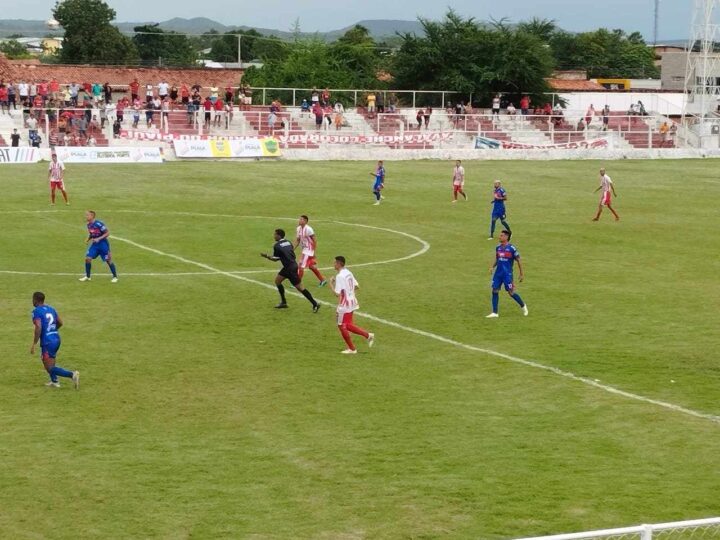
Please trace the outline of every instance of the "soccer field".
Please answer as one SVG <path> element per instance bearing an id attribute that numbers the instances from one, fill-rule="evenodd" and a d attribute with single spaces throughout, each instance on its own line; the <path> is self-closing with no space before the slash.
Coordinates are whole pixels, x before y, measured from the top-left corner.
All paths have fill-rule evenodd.
<path id="1" fill-rule="evenodd" d="M 66 177 L 72 205 L 49 207 L 45 165 L 2 168 L 0 287 L 4 376 L 1 392 L 0 536 L 4 538 L 505 538 L 720 515 L 720 373 L 718 319 L 720 303 L 720 181 L 717 161 L 657 161 L 605 162 L 619 194 L 614 205 L 623 220 L 615 223 L 607 212 L 594 224 L 598 162 L 466 162 L 468 202 L 450 203 L 452 162 L 387 162 L 386 201 L 373 207 L 371 163 L 335 162 L 172 163 L 154 166 L 67 166 Z M 358 323 L 377 334 L 372 350 L 356 336 L 359 355 L 341 356 L 344 344 L 335 324 L 334 296 L 308 272 L 304 282 L 317 298 L 329 302 L 315 315 L 304 297 L 288 296 L 289 310 L 274 310 L 279 298 L 272 282 L 279 266 L 258 256 L 271 248 L 273 229 L 283 227 L 292 238 L 299 214 L 308 214 L 317 234 L 319 263 L 330 276 L 334 255 L 343 255 L 360 283 Z M 508 218 L 526 275 L 518 290 L 530 308 L 527 318 L 503 291 L 499 319 L 490 319 L 489 271 L 496 243 L 487 240 L 494 177 L 508 190 Z M 43 290 L 64 321 L 58 365 L 82 372 L 81 390 L 46 388 L 41 361 L 30 356 L 32 291 Z M 111 285 L 106 266 L 95 260 L 93 281 L 81 284 L 86 236 L 84 210 L 90 208 L 108 225 L 120 282 Z"/>

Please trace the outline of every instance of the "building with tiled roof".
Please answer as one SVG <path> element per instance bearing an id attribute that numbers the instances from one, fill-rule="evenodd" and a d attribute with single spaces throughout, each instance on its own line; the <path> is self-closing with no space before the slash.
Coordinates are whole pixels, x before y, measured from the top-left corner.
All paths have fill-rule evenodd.
<path id="1" fill-rule="evenodd" d="M 61 84 L 91 82 L 108 83 L 114 87 L 124 87 L 136 77 L 141 85 L 148 84 L 156 85 L 163 80 L 169 84 L 179 86 L 183 83 L 189 85 L 199 84 L 204 87 L 217 86 L 221 88 L 228 86 L 238 86 L 243 75 L 244 69 L 177 68 L 77 65 L 43 64 L 36 59 L 24 60 L 9 60 L 0 53 L 0 80 L 9 81 L 38 81 L 55 79 Z"/>

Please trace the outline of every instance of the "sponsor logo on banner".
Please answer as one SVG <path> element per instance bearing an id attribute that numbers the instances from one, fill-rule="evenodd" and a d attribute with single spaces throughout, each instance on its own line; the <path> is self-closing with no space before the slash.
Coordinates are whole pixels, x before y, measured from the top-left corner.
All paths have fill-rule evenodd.
<path id="1" fill-rule="evenodd" d="M 397 144 L 408 144 L 429 143 L 441 141 L 450 141 L 453 137 L 453 133 L 449 132 L 426 132 L 422 133 L 413 133 L 401 135 L 329 135 L 312 133 L 291 135 L 287 136 L 282 135 L 277 138 L 284 144 Z"/>
<path id="2" fill-rule="evenodd" d="M 163 163 L 163 158 L 162 150 L 156 147 L 54 147 L 59 159 L 66 163 Z"/>
<path id="3" fill-rule="evenodd" d="M 275 157 L 281 155 L 278 140 L 271 138 L 235 138 L 233 139 L 189 140 L 174 140 L 173 144 L 178 158 L 239 158 L 262 157 Z"/>
<path id="4" fill-rule="evenodd" d="M 41 157 L 39 149 L 34 147 L 0 147 L 0 164 L 17 164 L 38 163 Z"/>
<path id="5" fill-rule="evenodd" d="M 588 149 L 609 148 L 609 139 L 605 138 L 601 138 L 579 141 L 565 143 L 547 144 L 537 144 L 508 141 L 499 141 L 494 139 L 483 137 L 475 137 L 475 149 L 515 149 L 530 150 L 534 149 L 539 150 L 564 149 Z"/>

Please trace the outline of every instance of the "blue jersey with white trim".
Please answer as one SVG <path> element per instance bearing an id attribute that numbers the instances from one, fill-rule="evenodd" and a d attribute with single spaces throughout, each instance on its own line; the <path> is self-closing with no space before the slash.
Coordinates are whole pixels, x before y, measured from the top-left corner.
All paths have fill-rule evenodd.
<path id="1" fill-rule="evenodd" d="M 32 313 L 32 318 L 33 322 L 39 319 L 41 323 L 41 329 L 40 340 L 42 346 L 49 341 L 57 340 L 59 338 L 59 334 L 57 324 L 58 315 L 54 308 L 48 305 L 36 306 Z"/>

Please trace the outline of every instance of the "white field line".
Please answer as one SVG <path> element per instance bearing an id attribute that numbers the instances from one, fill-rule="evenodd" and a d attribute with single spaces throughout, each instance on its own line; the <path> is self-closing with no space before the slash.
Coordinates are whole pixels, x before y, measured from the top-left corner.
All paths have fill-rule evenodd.
<path id="1" fill-rule="evenodd" d="M 537 369 L 547 371 L 562 377 L 629 399 L 653 405 L 679 413 L 720 424 L 720 416 L 701 412 L 670 403 L 625 391 L 554 367 L 491 350 L 463 343 L 453 339 L 433 333 L 411 327 L 363 312 L 357 312 L 358 316 L 417 335 L 438 341 L 455 347 L 496 357 L 518 364 Z M 137 243 L 131 240 L 113 235 L 113 239 L 155 254 L 166 257 L 238 280 L 260 286 L 272 290 L 276 290 L 276 286 L 218 269 L 204 263 L 192 260 Z M 333 304 L 323 301 L 318 301 L 324 305 L 333 306 Z M 299 293 L 293 292 L 297 297 Z"/>

